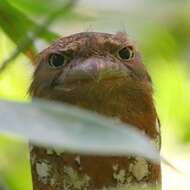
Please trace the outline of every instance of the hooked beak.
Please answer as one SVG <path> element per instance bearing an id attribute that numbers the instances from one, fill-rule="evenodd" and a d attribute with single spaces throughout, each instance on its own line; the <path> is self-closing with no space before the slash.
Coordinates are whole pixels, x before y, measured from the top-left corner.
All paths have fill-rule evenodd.
<path id="1" fill-rule="evenodd" d="M 125 65 L 121 63 L 115 62 L 112 60 L 108 60 L 100 58 L 92 57 L 81 61 L 83 60 L 76 60 L 74 66 L 73 66 L 64 70 L 57 80 L 58 84 L 68 84 L 78 82 L 99 82 L 103 80 L 107 80 L 121 78 L 128 76 L 129 70 L 126 65 Z"/>

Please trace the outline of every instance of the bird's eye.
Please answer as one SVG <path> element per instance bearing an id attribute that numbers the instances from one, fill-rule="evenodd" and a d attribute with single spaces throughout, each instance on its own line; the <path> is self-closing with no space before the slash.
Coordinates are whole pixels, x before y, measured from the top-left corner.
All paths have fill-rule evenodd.
<path id="1" fill-rule="evenodd" d="M 131 60 L 129 59 L 133 58 L 134 54 L 133 49 L 130 47 L 125 47 L 121 49 L 120 49 L 118 53 L 119 58 L 126 61 Z"/>
<path id="2" fill-rule="evenodd" d="M 63 66 L 66 62 L 64 55 L 56 54 L 51 54 L 49 57 L 48 62 L 50 66 L 55 68 Z"/>

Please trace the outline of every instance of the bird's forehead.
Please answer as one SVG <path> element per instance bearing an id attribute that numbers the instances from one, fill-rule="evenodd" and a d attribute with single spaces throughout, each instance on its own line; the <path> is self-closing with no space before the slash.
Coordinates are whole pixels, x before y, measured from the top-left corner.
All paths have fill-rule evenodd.
<path id="1" fill-rule="evenodd" d="M 48 49 L 56 49 L 62 51 L 70 49 L 77 49 L 82 47 L 91 48 L 104 48 L 108 47 L 109 48 L 127 45 L 132 45 L 132 44 L 128 38 L 126 33 L 121 33 L 111 34 L 107 33 L 89 32 L 82 32 L 84 33 L 79 33 L 65 37 L 64 37 L 60 39 L 56 42 L 51 45 Z"/>

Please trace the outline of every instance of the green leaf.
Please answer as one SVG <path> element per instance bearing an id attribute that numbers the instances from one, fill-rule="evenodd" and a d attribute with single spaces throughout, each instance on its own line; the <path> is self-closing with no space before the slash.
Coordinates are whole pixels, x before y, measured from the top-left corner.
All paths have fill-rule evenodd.
<path id="1" fill-rule="evenodd" d="M 31 15 L 40 15 L 44 16 L 44 13 L 48 14 L 52 12 L 52 10 L 56 10 L 57 9 L 65 3 L 67 3 L 67 0 L 47 0 L 26 0 L 8 0 L 10 4 L 14 5 L 17 8 L 21 10 L 26 14 Z"/>
<path id="2" fill-rule="evenodd" d="M 38 27 L 38 25 L 29 18 L 22 12 L 17 9 L 11 5 L 5 0 L 0 0 L 0 26 L 7 35 L 9 36 L 11 40 L 15 42 L 15 44 L 20 45 L 23 41 L 24 40 L 30 36 L 30 32 L 34 30 L 34 29 Z M 59 36 L 52 32 L 49 32 L 46 28 L 43 36 L 41 36 L 42 38 L 43 39 L 49 42 L 51 42 L 57 38 Z M 31 48 L 34 52 L 34 48 L 35 49 L 33 45 L 31 45 Z"/>
<path id="3" fill-rule="evenodd" d="M 145 157 L 154 161 L 159 161 L 159 155 L 149 138 L 144 135 L 139 131 L 127 125 L 115 120 L 106 118 L 97 114 L 82 110 L 75 107 L 63 104 L 45 101 L 43 100 L 35 100 L 31 103 L 20 103 L 4 101 L 0 101 L 0 131 L 19 135 L 28 139 L 35 144 L 53 147 L 62 148 L 69 151 L 77 152 L 87 154 L 114 155 L 136 155 Z"/>
<path id="4" fill-rule="evenodd" d="M 5 9 L 5 11 L 1 13 L 0 14 L 0 25 L 2 25 L 4 30 L 17 45 L 17 48 L 8 59 L 4 61 L 0 68 L 0 71 L 4 70 L 8 64 L 9 63 L 18 56 L 21 52 L 26 53 L 30 59 L 34 62 L 35 53 L 34 52 L 34 41 L 37 37 L 41 37 L 43 39 L 50 40 L 51 34 L 52 33 L 48 32 L 46 28 L 58 17 L 61 13 L 67 15 L 71 9 L 72 9 L 75 4 L 76 0 L 70 0 L 65 4 L 48 15 L 43 24 L 39 25 L 39 26 L 34 23 L 30 20 L 22 13 L 20 13 L 5 1 L 4 0 L 2 5 L 3 5 L 0 9 L 0 11 Z M 10 22 L 5 21 L 5 17 Z M 29 23 L 29 27 L 32 27 L 32 29 L 27 27 Z M 14 34 L 14 30 L 16 31 L 16 35 Z M 0 4 L 1 2 L 3 0 L 0 0 Z M 9 13 L 10 10 L 10 15 Z"/>

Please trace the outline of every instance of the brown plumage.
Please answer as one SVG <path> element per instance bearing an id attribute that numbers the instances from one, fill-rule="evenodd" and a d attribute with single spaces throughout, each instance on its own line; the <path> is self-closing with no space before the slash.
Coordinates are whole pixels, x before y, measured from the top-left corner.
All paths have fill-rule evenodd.
<path id="1" fill-rule="evenodd" d="M 110 34 L 104 33 L 85 32 L 76 34 L 62 38 L 40 53 L 37 59 L 37 68 L 34 74 L 34 78 L 30 88 L 30 92 L 33 97 L 37 97 L 64 102 L 75 105 L 79 107 L 94 111 L 106 116 L 117 118 L 126 123 L 128 123 L 140 129 L 153 139 L 160 147 L 160 138 L 157 114 L 154 106 L 152 94 L 152 86 L 150 77 L 141 61 L 140 53 L 125 33 Z M 134 157 L 117 157 L 85 156 L 62 152 L 58 154 L 56 150 L 49 151 L 43 148 L 33 147 L 31 151 L 31 157 L 33 180 L 34 190 L 61 190 L 90 189 L 90 190 L 121 185 L 140 184 L 160 184 L 160 166 L 150 163 L 142 158 Z M 39 165 L 47 164 L 50 167 L 47 176 L 40 176 Z M 73 175 L 80 181 L 75 185 L 72 179 Z"/>

